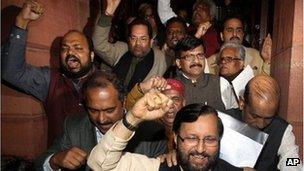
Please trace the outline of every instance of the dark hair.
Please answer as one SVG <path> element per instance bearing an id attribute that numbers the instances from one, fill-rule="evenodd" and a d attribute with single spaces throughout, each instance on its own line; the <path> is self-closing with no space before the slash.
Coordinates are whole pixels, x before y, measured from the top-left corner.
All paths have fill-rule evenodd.
<path id="1" fill-rule="evenodd" d="M 118 97 L 121 102 L 123 102 L 125 98 L 126 90 L 124 86 L 122 81 L 113 73 L 99 70 L 97 70 L 90 76 L 89 77 L 85 83 L 84 83 L 82 88 L 84 100 L 86 100 L 86 93 L 88 89 L 97 88 L 105 88 L 111 85 L 113 85 L 118 92 Z"/>
<path id="2" fill-rule="evenodd" d="M 199 39 L 195 37 L 191 36 L 188 36 L 180 40 L 177 44 L 175 48 L 175 52 L 176 58 L 180 58 L 181 52 L 183 52 L 194 49 L 199 46 L 202 45 L 204 49 L 205 52 L 205 48 L 202 41 Z"/>
<path id="3" fill-rule="evenodd" d="M 225 27 L 227 21 L 232 19 L 236 19 L 240 21 L 243 27 L 244 27 L 244 20 L 243 19 L 240 15 L 236 14 L 232 14 L 234 15 L 229 15 L 224 18 L 223 23 L 221 29 L 222 33 L 224 31 Z"/>
<path id="4" fill-rule="evenodd" d="M 168 31 L 168 27 L 172 24 L 175 23 L 179 23 L 184 27 L 184 31 L 187 32 L 187 26 L 185 20 L 180 17 L 173 17 L 169 19 L 166 23 L 166 32 Z"/>
<path id="5" fill-rule="evenodd" d="M 149 38 L 152 39 L 153 33 L 152 28 L 149 22 L 143 19 L 137 18 L 135 19 L 128 25 L 127 36 L 130 36 L 131 34 L 131 33 L 133 26 L 138 25 L 143 25 L 147 27 L 148 31 Z"/>
<path id="6" fill-rule="evenodd" d="M 180 130 L 181 124 L 184 122 L 194 122 L 199 118 L 197 117 L 208 115 L 216 115 L 217 117 L 217 121 L 218 131 L 219 137 L 221 137 L 223 133 L 223 125 L 221 120 L 218 116 L 218 115 L 217 111 L 213 108 L 207 105 L 200 104 L 198 103 L 193 103 L 195 104 L 190 104 L 185 106 L 177 112 L 173 124 L 173 131 L 177 134 Z"/>
<path id="7" fill-rule="evenodd" d="M 86 39 L 88 46 L 90 52 L 93 52 L 94 51 L 94 47 L 93 42 L 91 38 L 80 31 L 76 30 L 69 30 L 63 37 L 63 38 L 67 35 L 73 32 L 79 33 L 79 34 L 83 35 Z"/>

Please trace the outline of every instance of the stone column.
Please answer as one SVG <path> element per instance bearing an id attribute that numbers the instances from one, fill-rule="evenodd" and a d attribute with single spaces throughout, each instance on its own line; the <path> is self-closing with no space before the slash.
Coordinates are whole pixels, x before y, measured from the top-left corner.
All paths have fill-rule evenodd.
<path id="1" fill-rule="evenodd" d="M 281 88 L 281 97 L 279 115 L 292 124 L 296 138 L 296 142 L 300 147 L 300 156 L 303 156 L 303 0 L 275 0 L 275 7 L 273 33 L 272 37 L 273 39 L 273 47 L 271 71 L 272 76 L 278 81 Z"/>

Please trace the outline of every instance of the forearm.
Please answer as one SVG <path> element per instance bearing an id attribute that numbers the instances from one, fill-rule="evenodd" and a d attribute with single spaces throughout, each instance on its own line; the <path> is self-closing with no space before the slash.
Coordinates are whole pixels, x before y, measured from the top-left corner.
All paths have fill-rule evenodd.
<path id="1" fill-rule="evenodd" d="M 112 66 L 114 66 L 117 61 L 128 49 L 127 44 L 123 42 L 119 42 L 119 41 L 113 44 L 108 42 L 109 34 L 111 26 L 111 21 L 112 17 L 102 14 L 97 23 L 95 27 L 95 28 L 92 39 L 96 53 L 100 56 L 108 63 Z"/>
<path id="2" fill-rule="evenodd" d="M 34 96 L 40 100 L 45 100 L 47 95 L 50 81 L 50 72 L 49 67 L 38 67 L 32 66 L 26 63 L 25 59 L 25 55 L 27 35 L 27 31 L 13 26 L 10 36 L 9 40 L 5 43 L 1 57 L 2 57 L 2 78 L 6 81 L 15 86 L 26 93 L 30 94 Z"/>
<path id="3" fill-rule="evenodd" d="M 269 75 L 270 75 L 270 63 L 269 62 L 265 62 L 264 60 L 262 67 L 262 74 Z"/>
<path id="4" fill-rule="evenodd" d="M 120 161 L 122 154 L 122 152 L 125 148 L 128 142 L 131 137 L 127 140 L 121 139 L 115 136 L 114 129 L 118 129 L 119 127 L 123 127 L 122 123 L 123 122 L 119 121 L 111 127 L 103 137 L 99 143 L 94 147 L 89 156 L 87 164 L 94 170 L 109 170 L 113 169 L 117 166 Z M 123 131 L 127 131 L 128 136 L 129 134 L 128 129 Z"/>
<path id="5" fill-rule="evenodd" d="M 142 90 L 139 89 L 139 83 L 137 83 L 131 90 L 127 95 L 126 101 L 126 105 L 124 106 L 128 109 L 126 110 L 130 110 L 136 102 L 139 99 L 145 95 L 143 94 Z"/>

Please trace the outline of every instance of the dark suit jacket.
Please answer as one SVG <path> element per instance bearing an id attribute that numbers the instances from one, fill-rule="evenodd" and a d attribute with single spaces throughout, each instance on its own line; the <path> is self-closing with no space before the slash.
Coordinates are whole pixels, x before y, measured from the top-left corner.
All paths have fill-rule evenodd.
<path id="1" fill-rule="evenodd" d="M 87 114 L 82 114 L 78 115 L 69 116 L 65 119 L 63 127 L 62 136 L 58 138 L 53 142 L 52 146 L 48 149 L 40 156 L 36 159 L 35 164 L 35 169 L 40 171 L 43 170 L 43 165 L 47 157 L 57 152 L 65 150 L 75 146 L 84 150 L 89 154 L 90 152 L 97 143 L 96 133 L 95 126 L 91 122 Z M 150 157 L 156 157 L 161 154 L 167 153 L 167 142 L 165 138 L 165 134 L 158 134 L 165 128 L 157 122 L 149 121 L 150 122 L 145 122 L 141 125 L 140 125 L 133 138 L 131 139 L 130 144 L 126 149 L 126 151 L 133 152 L 146 155 Z M 90 169 L 86 166 L 77 169 L 80 170 L 88 170 Z"/>
<path id="2" fill-rule="evenodd" d="M 46 150 L 43 154 L 36 159 L 35 164 L 35 169 L 40 171 L 43 170 L 43 164 L 48 156 L 60 151 L 71 148 L 71 147 L 75 146 L 84 150 L 89 154 L 93 147 L 97 144 L 96 133 L 94 125 L 91 123 L 87 114 L 84 114 L 80 115 L 68 117 L 67 117 L 64 122 L 62 136 L 54 140 L 54 141 L 50 148 Z M 89 170 L 87 169 L 81 168 L 78 170 Z"/>

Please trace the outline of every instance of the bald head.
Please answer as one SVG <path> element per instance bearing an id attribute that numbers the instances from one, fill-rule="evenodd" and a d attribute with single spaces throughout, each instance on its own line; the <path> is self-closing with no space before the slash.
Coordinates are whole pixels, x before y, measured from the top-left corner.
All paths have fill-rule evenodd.
<path id="1" fill-rule="evenodd" d="M 245 89 L 244 98 L 243 108 L 244 114 L 244 121 L 249 124 L 259 129 L 262 129 L 266 127 L 270 124 L 272 120 L 275 116 L 279 105 L 280 94 L 280 90 L 278 85 L 276 81 L 272 77 L 262 75 L 264 76 L 257 76 L 250 80 Z"/>
<path id="2" fill-rule="evenodd" d="M 253 99 L 254 98 L 257 100 L 261 100 L 261 101 L 278 103 L 280 98 L 280 89 L 278 84 L 276 81 L 276 80 L 269 76 L 263 75 L 259 75 L 261 76 L 257 76 L 250 80 L 246 86 L 244 96 L 245 101 L 250 103 Z"/>

